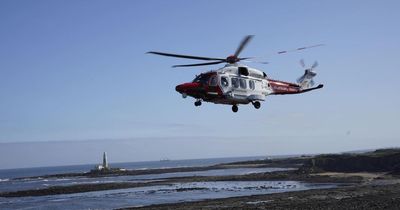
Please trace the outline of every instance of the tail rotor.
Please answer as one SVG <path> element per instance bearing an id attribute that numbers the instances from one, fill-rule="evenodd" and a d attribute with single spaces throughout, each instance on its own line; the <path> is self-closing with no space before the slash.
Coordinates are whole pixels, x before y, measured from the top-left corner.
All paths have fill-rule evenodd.
<path id="1" fill-rule="evenodd" d="M 316 60 L 310 68 L 306 68 L 306 63 L 305 65 L 304 59 L 301 59 L 299 63 L 303 67 L 301 68 L 305 68 L 305 72 L 301 77 L 297 79 L 297 83 L 301 86 L 302 89 L 307 89 L 313 87 L 315 83 L 313 79 L 317 74 L 315 70 L 315 69 L 318 65 L 318 63 Z"/>

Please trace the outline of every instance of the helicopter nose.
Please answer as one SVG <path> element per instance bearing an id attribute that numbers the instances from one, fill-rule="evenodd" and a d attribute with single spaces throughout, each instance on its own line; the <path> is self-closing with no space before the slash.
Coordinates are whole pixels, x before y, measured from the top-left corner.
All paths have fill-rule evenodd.
<path id="1" fill-rule="evenodd" d="M 194 89 L 199 87 L 199 83 L 182 83 L 184 84 L 177 85 L 175 89 L 176 89 L 177 92 L 181 93 L 185 93 L 189 92 Z"/>
<path id="2" fill-rule="evenodd" d="M 181 84 L 179 85 L 177 85 L 175 89 L 176 89 L 177 92 L 182 93 L 184 88 L 183 89 L 183 85 Z"/>

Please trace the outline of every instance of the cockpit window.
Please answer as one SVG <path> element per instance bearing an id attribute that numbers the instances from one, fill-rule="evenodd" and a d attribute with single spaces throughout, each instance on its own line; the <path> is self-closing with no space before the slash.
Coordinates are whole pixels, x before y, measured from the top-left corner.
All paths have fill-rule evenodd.
<path id="1" fill-rule="evenodd" d="M 212 86 L 216 86 L 218 82 L 217 79 L 217 77 L 216 76 L 212 76 L 210 79 L 210 81 L 209 85 Z"/>
<path id="2" fill-rule="evenodd" d="M 229 83 L 227 78 L 225 77 L 221 77 L 221 84 L 224 88 L 225 87 L 229 86 Z"/>
<path id="3" fill-rule="evenodd" d="M 232 85 L 234 88 L 238 88 L 239 86 L 239 82 L 238 78 L 233 78 L 231 79 Z"/>
<path id="4" fill-rule="evenodd" d="M 196 83 L 207 84 L 210 76 L 209 75 L 201 74 L 199 75 L 192 81 Z"/>

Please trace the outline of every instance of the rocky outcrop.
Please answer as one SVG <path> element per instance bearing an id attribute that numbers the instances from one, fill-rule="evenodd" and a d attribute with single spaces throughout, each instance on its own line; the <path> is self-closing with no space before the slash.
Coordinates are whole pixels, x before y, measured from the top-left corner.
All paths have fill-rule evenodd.
<path id="1" fill-rule="evenodd" d="M 318 155 L 310 159 L 303 165 L 302 170 L 321 171 L 344 172 L 383 172 L 400 173 L 400 149 L 382 149 L 371 152 L 359 154 L 338 154 Z"/>

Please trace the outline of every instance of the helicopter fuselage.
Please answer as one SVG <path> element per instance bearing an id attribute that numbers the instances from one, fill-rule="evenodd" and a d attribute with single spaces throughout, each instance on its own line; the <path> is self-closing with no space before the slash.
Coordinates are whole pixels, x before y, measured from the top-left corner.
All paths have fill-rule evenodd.
<path id="1" fill-rule="evenodd" d="M 259 70 L 242 65 L 232 64 L 227 64 L 226 66 L 220 69 L 200 74 L 192 82 L 180 84 L 181 85 L 176 86 L 176 91 L 182 94 L 183 97 L 190 96 L 196 99 L 195 105 L 197 106 L 201 105 L 201 101 L 210 102 L 217 104 L 224 104 L 236 106 L 232 108 L 237 111 L 237 105 L 242 104 L 247 104 L 252 103 L 258 109 L 260 106 L 260 102 L 265 100 L 268 95 L 296 94 L 308 91 L 310 89 L 304 89 L 298 84 L 269 79 L 265 73 Z"/>
<path id="2" fill-rule="evenodd" d="M 225 58 L 217 57 L 208 57 L 152 51 L 146 53 L 170 57 L 198 60 L 202 60 L 204 62 L 191 64 L 175 65 L 171 67 L 190 67 L 212 65 L 227 63 L 224 67 L 217 70 L 200 74 L 191 82 L 181 84 L 176 86 L 176 91 L 182 94 L 184 98 L 190 96 L 196 99 L 195 106 L 200 106 L 202 101 L 215 103 L 232 105 L 232 111 L 237 113 L 239 104 L 247 104 L 252 103 L 257 110 L 262 106 L 260 102 L 265 100 L 268 95 L 298 94 L 321 88 L 323 87 L 322 83 L 315 88 L 313 79 L 316 75 L 314 69 L 319 65 L 316 61 L 310 68 L 306 69 L 304 74 L 294 83 L 270 79 L 264 72 L 238 63 L 244 61 L 251 61 L 255 57 L 239 57 L 240 54 L 253 37 L 253 35 L 247 35 L 242 40 L 236 50 L 235 53 Z M 289 52 L 293 52 L 315 47 L 323 46 L 323 44 L 297 48 L 293 50 L 278 51 L 277 54 L 281 54 Z M 299 62 L 304 69 L 305 66 L 304 59 Z M 266 62 L 260 62 L 265 64 Z"/>

